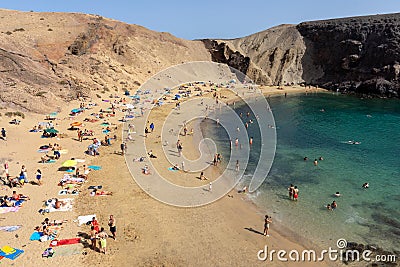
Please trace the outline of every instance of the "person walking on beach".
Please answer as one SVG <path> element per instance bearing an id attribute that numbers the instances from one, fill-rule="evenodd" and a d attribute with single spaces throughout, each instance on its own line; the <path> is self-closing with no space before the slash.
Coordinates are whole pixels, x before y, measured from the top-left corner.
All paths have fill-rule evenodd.
<path id="1" fill-rule="evenodd" d="M 114 240 L 116 240 L 116 220 L 113 215 L 110 215 L 109 221 L 108 224 L 110 228 L 110 231 Z"/>
<path id="2" fill-rule="evenodd" d="M 272 223 L 272 221 L 271 217 L 270 217 L 267 215 L 265 215 L 264 224 L 264 230 L 263 232 L 264 236 L 270 237 L 269 236 L 268 232 L 270 227 L 270 223 Z"/>
<path id="3" fill-rule="evenodd" d="M 239 159 L 238 161 L 237 159 L 235 168 L 236 172 L 239 172 L 239 166 L 240 168 L 239 163 Z"/>
<path id="4" fill-rule="evenodd" d="M 3 140 L 6 141 L 7 140 L 6 137 L 6 130 L 3 128 L 2 127 L 1 133 Z"/>
<path id="5" fill-rule="evenodd" d="M 209 192 L 212 192 L 212 182 L 210 182 L 209 185 Z"/>
<path id="6" fill-rule="evenodd" d="M 153 122 L 152 122 L 149 127 L 150 127 L 151 132 L 153 132 L 155 127 Z"/>

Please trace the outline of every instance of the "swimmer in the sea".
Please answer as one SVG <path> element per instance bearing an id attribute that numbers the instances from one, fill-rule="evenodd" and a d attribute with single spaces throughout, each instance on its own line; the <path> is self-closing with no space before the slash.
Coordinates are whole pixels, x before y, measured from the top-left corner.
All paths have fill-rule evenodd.
<path id="1" fill-rule="evenodd" d="M 363 184 L 362 187 L 365 188 L 369 188 L 369 183 L 367 182 Z"/>
<path id="2" fill-rule="evenodd" d="M 341 195 L 339 191 L 335 193 L 334 196 L 338 197 L 342 196 Z"/>

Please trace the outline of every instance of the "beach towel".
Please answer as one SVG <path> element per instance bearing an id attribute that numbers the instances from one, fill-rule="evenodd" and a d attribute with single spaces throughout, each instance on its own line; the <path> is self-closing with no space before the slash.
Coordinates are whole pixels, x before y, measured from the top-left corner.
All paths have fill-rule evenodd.
<path id="1" fill-rule="evenodd" d="M 16 212 L 21 208 L 18 206 L 16 207 L 0 207 L 0 214 L 8 213 L 9 212 Z"/>
<path id="2" fill-rule="evenodd" d="M 0 256 L 13 260 L 14 260 L 24 252 L 23 250 L 15 249 L 16 248 L 11 248 L 13 252 L 8 254 L 4 251 L 3 250 L 4 247 L 6 250 L 10 247 L 6 246 L 4 246 L 0 251 Z"/>
<path id="3" fill-rule="evenodd" d="M 36 151 L 39 153 L 46 153 L 50 151 L 50 149 L 40 149 Z"/>
<path id="4" fill-rule="evenodd" d="M 110 132 L 109 130 L 103 130 L 102 133 L 106 134 Z"/>
<path id="5" fill-rule="evenodd" d="M 168 170 L 173 171 L 177 171 L 179 170 L 175 170 L 173 167 L 169 167 Z"/>
<path id="6" fill-rule="evenodd" d="M 82 254 L 84 246 L 80 243 L 76 244 L 67 246 L 59 246 L 54 249 L 54 257 L 62 256 L 66 256 L 77 255 Z"/>
<path id="7" fill-rule="evenodd" d="M 86 223 L 92 221 L 93 216 L 94 217 L 96 218 L 96 214 L 91 214 L 93 215 L 88 215 L 78 216 L 77 222 L 78 220 L 78 225 L 81 226 L 83 224 L 88 224 Z"/>
<path id="8" fill-rule="evenodd" d="M 54 163 L 57 161 L 53 159 L 51 159 L 44 162 L 45 163 Z"/>
<path id="9" fill-rule="evenodd" d="M 87 167 L 93 170 L 100 170 L 103 168 L 101 166 L 91 165 Z"/>
<path id="10" fill-rule="evenodd" d="M 14 204 L 14 206 L 20 206 L 18 207 L 22 206 L 22 203 L 25 202 L 25 199 L 21 199 L 16 201 L 13 200 Z"/>
<path id="11" fill-rule="evenodd" d="M 75 161 L 79 162 L 77 163 L 81 163 L 85 162 L 85 159 L 75 159 Z"/>
<path id="12" fill-rule="evenodd" d="M 30 240 L 33 241 L 39 241 L 40 239 L 43 235 L 44 234 L 35 231 L 30 237 Z"/>
<path id="13" fill-rule="evenodd" d="M 0 230 L 3 231 L 8 232 L 12 232 L 17 230 L 21 228 L 23 226 L 21 225 L 15 225 L 11 226 L 0 226 Z"/>
<path id="14" fill-rule="evenodd" d="M 108 126 L 110 124 L 108 123 L 103 123 L 99 125 L 103 126 Z"/>
<path id="15" fill-rule="evenodd" d="M 81 239 L 82 238 L 73 238 L 69 239 L 55 240 L 54 240 L 50 243 L 50 247 L 53 247 L 67 245 L 76 244 L 80 243 Z"/>

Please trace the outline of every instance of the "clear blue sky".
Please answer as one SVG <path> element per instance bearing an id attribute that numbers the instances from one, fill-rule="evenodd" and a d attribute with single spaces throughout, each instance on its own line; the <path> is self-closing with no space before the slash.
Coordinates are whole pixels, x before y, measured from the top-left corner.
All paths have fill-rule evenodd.
<path id="1" fill-rule="evenodd" d="M 77 12 L 95 14 L 133 24 L 138 24 L 153 30 L 169 32 L 179 37 L 188 39 L 211 38 L 232 38 L 245 36 L 281 24 L 296 24 L 303 21 L 353 16 L 400 12 L 400 0 L 272 0 L 237 1 L 217 0 L 185 0 L 144 0 L 140 1 L 130 0 L 1 0 L 0 8 L 28 11 L 40 11 Z"/>

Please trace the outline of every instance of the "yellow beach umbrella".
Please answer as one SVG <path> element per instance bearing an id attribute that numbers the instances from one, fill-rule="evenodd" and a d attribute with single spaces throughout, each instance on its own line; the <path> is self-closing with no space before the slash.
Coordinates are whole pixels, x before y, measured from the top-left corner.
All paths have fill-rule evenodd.
<path id="1" fill-rule="evenodd" d="M 72 167 L 77 165 L 77 161 L 75 160 L 71 160 L 71 159 L 66 161 L 61 165 L 64 167 Z"/>

